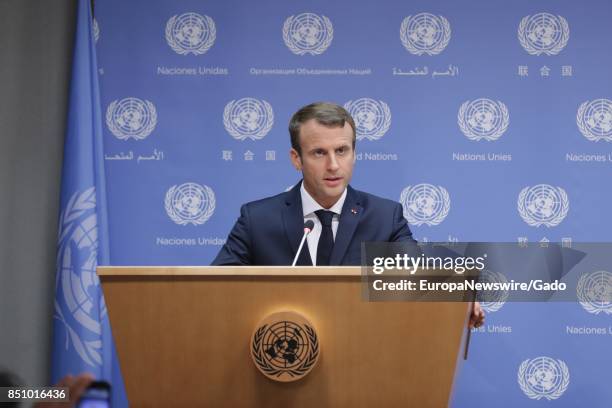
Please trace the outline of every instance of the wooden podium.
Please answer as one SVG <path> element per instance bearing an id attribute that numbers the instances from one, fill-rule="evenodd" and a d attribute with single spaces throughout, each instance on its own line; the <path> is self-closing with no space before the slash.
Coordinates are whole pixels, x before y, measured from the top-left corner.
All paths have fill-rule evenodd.
<path id="1" fill-rule="evenodd" d="M 454 377 L 463 358 L 470 304 L 459 302 L 363 302 L 360 267 L 101 267 L 99 271 L 129 402 L 132 407 L 309 407 L 446 407 L 451 399 Z M 318 362 L 305 377 L 297 381 L 282 383 L 267 379 L 255 365 L 251 356 L 251 339 L 258 323 L 267 315 L 283 311 L 295 311 L 307 317 L 317 331 L 320 351 Z"/>

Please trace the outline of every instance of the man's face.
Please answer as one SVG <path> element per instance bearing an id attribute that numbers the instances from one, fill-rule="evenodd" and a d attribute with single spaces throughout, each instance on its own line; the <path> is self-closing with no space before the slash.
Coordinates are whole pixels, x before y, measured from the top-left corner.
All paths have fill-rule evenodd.
<path id="1" fill-rule="evenodd" d="M 314 118 L 301 124 L 299 141 L 302 153 L 301 157 L 295 149 L 291 149 L 290 153 L 292 162 L 297 169 L 302 171 L 305 189 L 323 208 L 330 208 L 340 198 L 351 178 L 355 159 L 355 153 L 353 149 L 353 129 L 346 121 L 344 127 L 329 127 L 319 124 Z"/>

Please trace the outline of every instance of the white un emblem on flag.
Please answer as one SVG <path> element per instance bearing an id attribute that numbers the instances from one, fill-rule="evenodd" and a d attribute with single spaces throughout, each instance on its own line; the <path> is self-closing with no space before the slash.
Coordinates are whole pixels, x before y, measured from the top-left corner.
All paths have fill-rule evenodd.
<path id="1" fill-rule="evenodd" d="M 149 101 L 131 97 L 119 101 L 115 100 L 108 106 L 106 114 L 106 123 L 108 128 L 118 139 L 125 140 L 132 138 L 138 140 L 144 139 L 151 134 L 157 123 L 157 114 L 155 106 Z"/>
<path id="2" fill-rule="evenodd" d="M 577 126 L 584 137 L 591 141 L 612 141 L 612 101 L 608 99 L 598 99 L 591 101 L 587 101 L 581 104 L 577 113 Z"/>
<path id="3" fill-rule="evenodd" d="M 580 278 L 577 285 L 577 298 L 581 305 L 587 312 L 595 314 L 603 313 L 612 315 L 612 273 L 605 271 L 598 271 L 584 274 Z"/>
<path id="4" fill-rule="evenodd" d="M 391 123 L 391 113 L 387 104 L 381 100 L 377 101 L 369 98 L 361 98 L 354 101 L 348 101 L 344 106 L 354 119 L 356 127 L 356 134 L 357 140 L 367 139 L 370 140 L 379 140 L 388 130 Z"/>
<path id="5" fill-rule="evenodd" d="M 201 15 L 193 12 L 189 12 L 180 15 L 176 15 L 170 18 L 166 24 L 165 35 L 168 45 L 177 53 L 181 55 L 186 55 L 190 54 L 198 55 L 206 53 L 214 44 L 216 37 L 216 27 L 213 19 L 206 15 Z"/>
<path id="6" fill-rule="evenodd" d="M 283 27 L 283 40 L 290 51 L 297 55 L 306 55 L 304 54 L 316 55 L 321 54 L 327 50 L 331 43 L 333 38 L 333 26 L 328 17 L 310 13 L 303 13 L 298 15 L 288 17 L 285 21 Z"/>
<path id="7" fill-rule="evenodd" d="M 527 397 L 538 400 L 543 398 L 550 400 L 559 398 L 565 391 L 569 385 L 570 377 L 569 370 L 566 364 L 561 360 L 556 360 L 549 357 L 542 356 L 531 360 L 527 359 L 522 362 L 518 371 L 518 382 L 520 387 Z"/>
<path id="8" fill-rule="evenodd" d="M 538 227 L 542 225 L 549 227 L 556 226 L 561 223 L 568 213 L 569 207 L 569 202 L 567 194 L 563 188 L 544 184 L 540 184 L 530 187 L 526 187 L 520 191 L 517 204 L 519 214 L 528 225 Z"/>
<path id="9" fill-rule="evenodd" d="M 196 183 L 189 182 L 179 185 L 174 185 L 167 191 L 164 204 L 167 214 L 176 224 L 183 225 L 191 224 L 198 225 L 205 223 L 212 215 L 215 209 L 215 195 L 212 189 L 205 185 L 200 185 Z"/>
<path id="10" fill-rule="evenodd" d="M 88 366 L 95 367 L 102 365 L 101 327 L 100 318 L 106 314 L 106 308 L 102 296 L 97 296 L 100 283 L 96 273 L 98 246 L 98 227 L 96 211 L 96 191 L 93 186 L 85 190 L 76 192 L 70 199 L 61 213 L 59 224 L 58 267 L 62 269 L 58 273 L 58 282 L 64 302 L 61 306 L 59 301 L 55 301 L 55 318 L 62 322 L 66 330 L 66 348 L 70 341 L 78 355 Z"/>
<path id="11" fill-rule="evenodd" d="M 450 208 L 450 199 L 448 191 L 443 186 L 436 186 L 429 184 L 418 184 L 418 185 L 404 187 L 400 197 L 400 203 L 402 204 L 404 217 L 412 224 L 418 226 L 424 224 L 432 226 L 440 224 L 445 219 L 449 212 Z"/>
<path id="12" fill-rule="evenodd" d="M 458 113 L 458 125 L 463 134 L 470 140 L 478 141 L 482 140 L 491 141 L 497 140 L 507 130 L 509 123 L 509 115 L 507 107 L 500 101 L 496 102 L 486 98 L 483 98 L 472 101 L 467 101 L 462 104 Z"/>
<path id="13" fill-rule="evenodd" d="M 436 55 L 443 51 L 449 43 L 451 36 L 451 29 L 448 20 L 442 16 L 436 16 L 430 13 L 421 13 L 413 16 L 406 17 L 402 22 L 400 28 L 400 39 L 404 47 L 411 53 L 415 55 Z"/>
<path id="14" fill-rule="evenodd" d="M 95 43 L 97 43 L 99 41 L 100 35 L 100 30 L 99 25 L 96 19 L 94 18 L 92 22 L 92 30 L 94 38 Z"/>
<path id="15" fill-rule="evenodd" d="M 274 121 L 274 116 L 272 106 L 266 101 L 253 98 L 242 98 L 242 99 L 230 101 L 224 108 L 223 119 L 224 126 L 227 132 L 233 137 L 238 140 L 244 140 L 248 138 L 255 140 L 262 139 L 269 132 L 273 125 Z"/>
<path id="16" fill-rule="evenodd" d="M 518 32 L 518 38 L 521 45 L 530 55 L 557 55 L 566 46 L 569 39 L 569 26 L 565 18 L 547 13 L 539 13 L 532 16 L 527 16 L 522 19 L 519 25 Z"/>

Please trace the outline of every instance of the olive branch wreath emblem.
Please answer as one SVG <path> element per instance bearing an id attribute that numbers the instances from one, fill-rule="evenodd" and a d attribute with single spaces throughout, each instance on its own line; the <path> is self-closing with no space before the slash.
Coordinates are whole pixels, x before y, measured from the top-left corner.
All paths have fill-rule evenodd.
<path id="1" fill-rule="evenodd" d="M 306 332 L 309 342 L 310 348 L 307 356 L 304 360 L 301 365 L 293 369 L 280 369 L 270 364 L 266 359 L 264 355 L 264 352 L 261 347 L 264 335 L 269 325 L 264 325 L 255 332 L 253 337 L 252 348 L 252 354 L 255 361 L 259 368 L 265 373 L 270 376 L 279 377 L 285 373 L 292 377 L 300 377 L 306 374 L 313 366 L 316 362 L 319 354 L 319 345 L 317 335 L 313 328 L 307 325 L 302 326 Z"/>

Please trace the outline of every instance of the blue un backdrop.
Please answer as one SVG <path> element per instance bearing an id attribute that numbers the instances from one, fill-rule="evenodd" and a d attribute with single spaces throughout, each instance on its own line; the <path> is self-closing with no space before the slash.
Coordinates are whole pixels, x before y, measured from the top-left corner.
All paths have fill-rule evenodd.
<path id="1" fill-rule="evenodd" d="M 111 263 L 117 265 L 207 265 L 213 259 L 237 217 L 240 204 L 284 191 L 300 179 L 288 161 L 289 139 L 286 125 L 294 110 L 320 99 L 345 105 L 354 116 L 358 127 L 357 157 L 353 187 L 400 201 L 416 238 L 423 241 L 574 242 L 609 241 L 612 222 L 609 216 L 612 126 L 611 47 L 610 3 L 605 1 L 428 1 L 311 1 L 307 2 L 117 1 L 97 2 L 95 27 L 104 129 Z M 612 399 L 611 372 L 612 309 L 587 310 L 578 303 L 536 304 L 510 303 L 490 308 L 486 327 L 473 334 L 472 355 L 460 374 L 453 406 L 460 407 L 575 406 L 604 407 Z"/>

